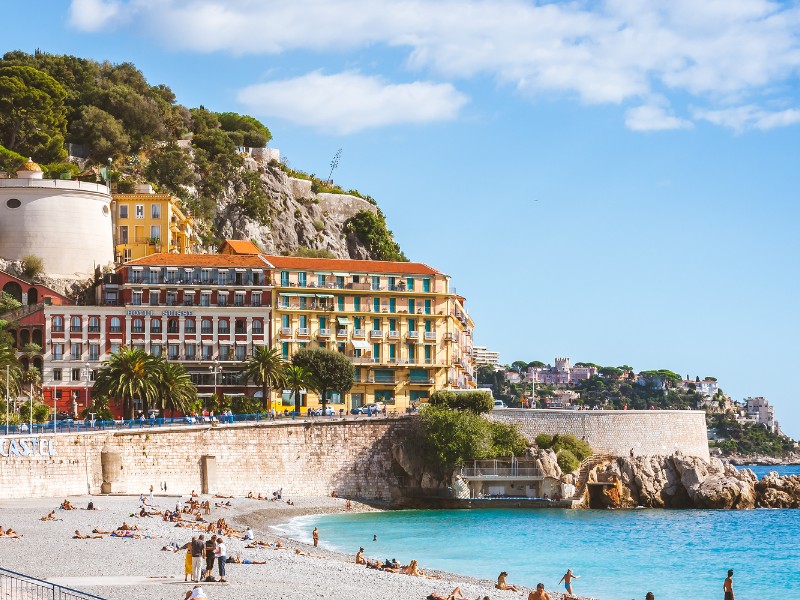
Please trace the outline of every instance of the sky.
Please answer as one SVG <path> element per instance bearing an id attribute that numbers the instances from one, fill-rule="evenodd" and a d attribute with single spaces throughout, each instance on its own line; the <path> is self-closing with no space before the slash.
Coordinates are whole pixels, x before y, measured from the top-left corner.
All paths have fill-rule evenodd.
<path id="1" fill-rule="evenodd" d="M 271 143 L 293 167 L 327 178 L 336 150 L 343 150 L 332 179 L 376 198 L 405 254 L 449 274 L 475 320 L 475 343 L 500 352 L 503 364 L 516 360 L 553 362 L 556 356 L 639 370 L 665 368 L 690 377 L 713 376 L 734 399 L 759 395 L 773 403 L 785 433 L 800 439 L 800 358 L 798 194 L 800 173 L 800 2 L 753 0 L 578 0 L 573 2 L 414 0 L 291 0 L 41 0 L 33 14 L 25 2 L 6 5 L 2 49 L 71 54 L 91 59 L 134 63 L 152 84 L 168 84 L 181 104 L 255 115 L 272 130 Z"/>

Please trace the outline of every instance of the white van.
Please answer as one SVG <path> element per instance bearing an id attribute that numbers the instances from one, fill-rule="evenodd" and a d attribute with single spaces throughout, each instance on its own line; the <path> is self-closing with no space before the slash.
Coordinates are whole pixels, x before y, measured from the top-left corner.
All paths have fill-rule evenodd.
<path id="1" fill-rule="evenodd" d="M 507 408 L 507 407 L 502 400 L 495 399 L 493 403 L 493 409 L 502 408 Z"/>

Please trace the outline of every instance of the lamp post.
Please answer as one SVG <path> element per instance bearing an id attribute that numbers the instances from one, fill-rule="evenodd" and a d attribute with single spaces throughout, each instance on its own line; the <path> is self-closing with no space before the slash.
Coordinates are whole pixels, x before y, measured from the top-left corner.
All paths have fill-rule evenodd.
<path id="1" fill-rule="evenodd" d="M 54 413 L 53 430 L 54 436 L 57 432 L 57 401 L 58 393 L 57 382 L 54 378 L 53 382 L 54 386 L 53 387 L 53 403 Z"/>
<path id="2" fill-rule="evenodd" d="M 217 359 L 214 359 L 212 366 L 208 367 L 210 372 L 213 374 L 214 381 L 213 386 L 213 393 L 214 403 L 217 399 L 217 376 L 222 370 Z"/>
<path id="3" fill-rule="evenodd" d="M 6 394 L 5 398 L 6 402 L 6 435 L 10 434 L 9 433 L 9 386 L 10 368 L 8 364 L 6 367 Z"/>
<path id="4" fill-rule="evenodd" d="M 85 407 L 88 409 L 90 405 L 89 398 L 89 384 L 91 373 L 90 363 L 85 363 L 86 373 L 85 396 Z"/>

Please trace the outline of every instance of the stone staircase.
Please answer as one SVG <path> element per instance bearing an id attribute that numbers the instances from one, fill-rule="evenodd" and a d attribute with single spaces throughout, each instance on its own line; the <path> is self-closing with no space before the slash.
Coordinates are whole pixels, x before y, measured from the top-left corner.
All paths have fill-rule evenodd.
<path id="1" fill-rule="evenodd" d="M 585 502 L 585 496 L 587 488 L 588 478 L 590 471 L 599 464 L 615 460 L 618 457 L 608 454 L 593 455 L 580 463 L 579 470 L 576 480 L 576 487 L 574 495 L 566 500 L 583 505 Z"/>

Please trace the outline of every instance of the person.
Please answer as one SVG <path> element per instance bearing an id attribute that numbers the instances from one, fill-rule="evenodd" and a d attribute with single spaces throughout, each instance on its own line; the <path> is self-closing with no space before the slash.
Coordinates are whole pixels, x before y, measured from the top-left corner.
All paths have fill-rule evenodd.
<path id="1" fill-rule="evenodd" d="M 377 534 L 373 535 L 373 541 L 377 541 L 377 535 L 375 535 Z"/>
<path id="2" fill-rule="evenodd" d="M 647 592 L 645 599 L 646 600 L 654 600 L 654 594 L 651 592 Z"/>
<path id="3" fill-rule="evenodd" d="M 406 574 L 412 576 L 424 576 L 424 572 L 418 568 L 418 560 L 412 559 L 409 565 L 401 570 L 401 573 Z"/>
<path id="4" fill-rule="evenodd" d="M 537 583 L 536 590 L 529 593 L 528 600 L 551 600 L 550 595 L 545 591 L 545 587 L 543 583 Z"/>
<path id="5" fill-rule="evenodd" d="M 218 560 L 218 568 L 221 582 L 226 582 L 226 575 L 225 566 L 227 559 L 227 550 L 223 538 L 218 537 L 216 546 L 214 553 Z"/>
<path id="6" fill-rule="evenodd" d="M 193 600 L 197 598 L 208 598 L 208 597 L 203 590 L 201 586 L 197 585 L 191 590 L 187 590 L 184 600 Z"/>
<path id="7" fill-rule="evenodd" d="M 248 528 L 245 530 L 244 537 L 241 539 L 245 541 L 250 541 L 254 540 L 254 533 L 251 527 L 246 527 Z"/>
<path id="8" fill-rule="evenodd" d="M 192 560 L 192 582 L 199 582 L 201 578 L 202 568 L 202 560 L 205 549 L 205 539 L 203 535 L 198 536 L 200 537 L 193 537 L 190 545 Z"/>
<path id="9" fill-rule="evenodd" d="M 734 572 L 732 569 L 728 571 L 728 577 L 724 581 L 723 586 L 724 596 L 724 600 L 734 600 L 733 577 Z"/>
<path id="10" fill-rule="evenodd" d="M 228 557 L 226 561 L 227 563 L 240 564 L 245 564 L 249 565 L 252 564 L 256 564 L 260 565 L 263 564 L 267 564 L 267 561 L 259 561 L 248 559 L 242 559 L 240 554 L 238 553 L 232 557 Z"/>
<path id="11" fill-rule="evenodd" d="M 213 570 L 215 559 L 216 539 L 214 535 L 211 535 L 205 544 L 205 568 L 202 577 L 207 578 L 213 576 Z"/>
<path id="12" fill-rule="evenodd" d="M 467 600 L 467 597 L 463 593 L 459 585 L 448 595 L 439 594 L 434 592 L 427 596 L 426 600 Z"/>
<path id="13" fill-rule="evenodd" d="M 573 579 L 577 579 L 581 576 L 574 575 L 571 569 L 568 569 L 567 573 L 563 576 L 559 582 L 559 585 L 563 580 L 566 591 L 568 595 L 571 596 L 573 595 L 572 587 L 571 583 Z"/>
<path id="14" fill-rule="evenodd" d="M 92 535 L 82 534 L 79 530 L 75 530 L 74 534 L 73 539 L 102 539 L 103 535 Z"/>
<path id="15" fill-rule="evenodd" d="M 87 506 L 87 510 L 96 510 L 93 502 L 91 501 L 89 501 Z"/>
<path id="16" fill-rule="evenodd" d="M 149 491 L 149 502 L 151 506 L 154 504 L 154 487 L 151 483 Z"/>
<path id="17" fill-rule="evenodd" d="M 317 527 L 315 527 L 312 533 L 313 541 L 313 546 L 317 548 L 319 540 L 319 535 Z"/>
<path id="18" fill-rule="evenodd" d="M 355 562 L 357 564 L 366 564 L 366 561 L 363 555 L 364 551 L 364 547 L 360 547 L 360 548 L 357 554 L 356 553 Z"/>
<path id="19" fill-rule="evenodd" d="M 504 571 L 498 576 L 498 580 L 495 587 L 500 590 L 515 591 L 513 592 L 519 591 L 517 586 L 507 583 L 506 579 L 508 575 L 508 573 Z"/>

